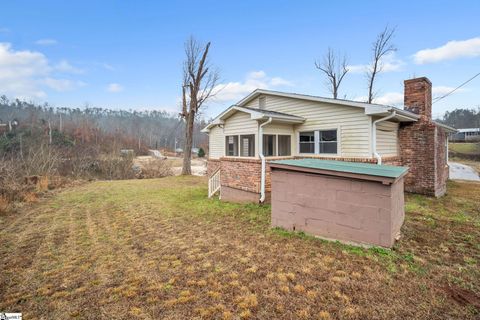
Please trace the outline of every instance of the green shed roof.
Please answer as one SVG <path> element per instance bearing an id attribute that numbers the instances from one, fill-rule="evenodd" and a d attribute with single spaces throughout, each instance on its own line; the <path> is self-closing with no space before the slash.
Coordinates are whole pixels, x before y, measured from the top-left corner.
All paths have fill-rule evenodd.
<path id="1" fill-rule="evenodd" d="M 289 159 L 287 160 L 281 160 L 271 161 L 270 164 L 275 164 L 314 169 L 349 173 L 382 177 L 394 178 L 398 178 L 408 171 L 407 167 L 394 166 L 355 162 L 350 162 L 331 160 L 309 159 Z"/>

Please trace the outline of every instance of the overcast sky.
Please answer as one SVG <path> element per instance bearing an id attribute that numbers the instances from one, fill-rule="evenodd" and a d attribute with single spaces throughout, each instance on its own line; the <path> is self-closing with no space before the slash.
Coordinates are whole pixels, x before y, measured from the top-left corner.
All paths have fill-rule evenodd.
<path id="1" fill-rule="evenodd" d="M 403 100 L 403 79 L 424 75 L 433 82 L 435 97 L 445 94 L 480 71 L 480 1 L 295 1 L 167 1 L 27 1 L 15 0 L 2 3 L 2 18 L 0 22 L 0 93 L 12 98 L 17 97 L 58 106 L 81 107 L 87 103 L 93 106 L 117 108 L 177 110 L 179 102 L 184 42 L 191 34 L 203 42 L 212 41 L 211 60 L 220 70 L 223 89 L 205 112 L 207 117 L 213 116 L 257 88 L 330 96 L 321 74 L 314 68 L 314 61 L 323 55 L 329 47 L 347 56 L 352 69 L 340 89 L 340 96 L 348 99 L 363 100 L 368 92 L 364 74 L 371 56 L 371 44 L 379 32 L 387 25 L 397 28 L 394 43 L 399 51 L 383 60 L 384 72 L 375 84 L 379 94 L 375 102 L 400 106 Z M 433 105 L 434 116 L 459 107 L 480 107 L 480 76 L 452 95 Z"/>

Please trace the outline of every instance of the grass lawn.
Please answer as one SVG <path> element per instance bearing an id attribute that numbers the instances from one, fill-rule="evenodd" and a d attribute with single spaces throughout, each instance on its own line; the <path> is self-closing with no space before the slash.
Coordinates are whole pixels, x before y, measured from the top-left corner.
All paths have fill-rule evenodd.
<path id="1" fill-rule="evenodd" d="M 7 216 L 0 216 L 2 228 L 0 252 L 0 311 L 23 312 L 24 319 L 98 319 L 184 319 L 188 318 L 225 319 L 253 318 L 272 319 L 478 319 L 480 304 L 480 184 L 450 183 L 448 196 L 440 199 L 411 195 L 407 196 L 407 216 L 403 230 L 404 236 L 393 251 L 377 248 L 363 249 L 269 228 L 269 206 L 228 204 L 206 198 L 206 179 L 199 177 L 170 177 L 161 179 L 95 182 L 71 188 Z"/>
<path id="2" fill-rule="evenodd" d="M 465 154 L 469 154 L 473 155 L 480 154 L 480 143 L 451 143 L 453 142 L 449 143 L 449 149 L 450 149 L 455 152 Z"/>

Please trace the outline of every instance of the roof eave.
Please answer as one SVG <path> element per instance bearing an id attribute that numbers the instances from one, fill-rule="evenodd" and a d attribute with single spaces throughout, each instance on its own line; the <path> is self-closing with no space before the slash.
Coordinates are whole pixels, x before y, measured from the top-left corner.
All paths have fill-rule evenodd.
<path id="1" fill-rule="evenodd" d="M 449 133 L 457 133 L 458 131 L 458 130 L 454 128 L 444 124 L 434 121 L 435 125 L 440 127 L 442 128 Z"/>

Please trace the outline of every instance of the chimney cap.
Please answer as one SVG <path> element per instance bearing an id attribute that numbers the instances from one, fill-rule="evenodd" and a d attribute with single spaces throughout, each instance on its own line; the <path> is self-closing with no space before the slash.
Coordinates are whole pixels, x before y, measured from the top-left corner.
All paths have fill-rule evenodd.
<path id="1" fill-rule="evenodd" d="M 424 81 L 431 85 L 432 85 L 432 82 L 426 77 L 420 77 L 416 78 L 404 80 L 404 84 L 406 84 L 412 82 L 419 82 Z"/>

